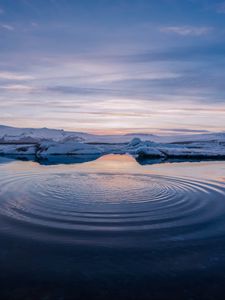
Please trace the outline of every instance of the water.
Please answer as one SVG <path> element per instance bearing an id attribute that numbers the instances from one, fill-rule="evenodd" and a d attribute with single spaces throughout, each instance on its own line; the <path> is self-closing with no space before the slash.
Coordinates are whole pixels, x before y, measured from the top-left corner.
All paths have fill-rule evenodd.
<path id="1" fill-rule="evenodd" d="M 55 158 L 43 164 L 37 162 L 0 158 L 0 299 L 221 299 L 225 299 L 225 162 L 196 162 L 158 163 L 154 161 L 137 162 L 129 156 L 110 155 L 91 161 L 67 161 L 67 166 Z"/>

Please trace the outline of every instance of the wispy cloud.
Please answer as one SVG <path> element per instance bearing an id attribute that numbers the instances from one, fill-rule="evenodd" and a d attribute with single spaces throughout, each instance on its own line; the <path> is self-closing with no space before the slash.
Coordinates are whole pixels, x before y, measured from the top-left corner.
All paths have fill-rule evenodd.
<path id="1" fill-rule="evenodd" d="M 7 24 L 1 24 L 0 27 L 3 29 L 10 31 L 14 31 L 15 30 L 14 26 Z"/>
<path id="2" fill-rule="evenodd" d="M 216 5 L 216 11 L 219 13 L 225 13 L 225 2 L 223 2 Z"/>
<path id="3" fill-rule="evenodd" d="M 199 45 L 195 44 L 194 45 L 182 46 L 169 47 L 164 49 L 154 50 L 149 50 L 145 52 L 139 52 L 131 54 L 126 55 L 122 55 L 112 56 L 111 59 L 113 61 L 118 61 L 130 63 L 141 63 L 153 62 L 178 61 L 182 62 L 185 61 L 189 61 L 206 62 L 206 59 L 209 60 L 217 58 L 222 60 L 224 57 L 225 47 L 225 43 L 222 41 L 219 43 Z"/>
<path id="4" fill-rule="evenodd" d="M 19 91 L 23 92 L 28 93 L 26 92 L 31 92 L 33 91 L 33 87 L 27 85 L 19 84 L 12 84 L 14 85 L 9 85 L 1 86 L 0 89 L 5 90 L 12 92 L 21 92 Z"/>
<path id="5" fill-rule="evenodd" d="M 36 22 L 31 22 L 31 26 L 35 28 L 38 28 L 39 24 Z"/>
<path id="6" fill-rule="evenodd" d="M 0 79 L 7 80 L 22 81 L 26 80 L 30 80 L 34 79 L 34 77 L 29 75 L 19 74 L 21 73 L 5 72 L 3 71 L 2 73 L 0 70 Z"/>
<path id="7" fill-rule="evenodd" d="M 180 133 L 182 134 L 185 133 L 208 133 L 211 131 L 205 130 L 195 129 L 179 128 L 175 128 L 165 129 L 167 128 L 159 129 L 158 127 L 158 131 L 159 130 L 162 132 Z"/>
<path id="8" fill-rule="evenodd" d="M 0 103 L 1 121 L 5 117 L 8 123 L 34 125 L 70 128 L 88 130 L 137 130 L 156 128 L 168 128 L 178 133 L 189 132 L 184 130 L 194 130 L 219 129 L 224 127 L 225 99 L 225 70 L 225 43 L 224 38 L 225 19 L 222 13 L 225 12 L 225 0 L 161 0 L 155 1 L 143 0 L 121 1 L 65 1 L 51 0 L 46 1 L 26 0 L 16 1 L 0 0 L 0 5 L 5 11 L 0 17 Z"/>
<path id="9" fill-rule="evenodd" d="M 168 26 L 164 27 L 161 27 L 160 30 L 161 32 L 166 33 L 171 33 L 176 34 L 182 36 L 200 36 L 209 34 L 214 29 L 211 27 L 207 27 L 201 26 L 203 27 L 185 26 Z"/>

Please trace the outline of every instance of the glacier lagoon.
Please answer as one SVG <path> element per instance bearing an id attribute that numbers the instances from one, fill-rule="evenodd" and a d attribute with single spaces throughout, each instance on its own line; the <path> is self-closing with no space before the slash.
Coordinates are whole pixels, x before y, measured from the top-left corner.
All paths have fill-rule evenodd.
<path id="1" fill-rule="evenodd" d="M 42 164 L 32 160 L 22 161 L 5 157 L 0 157 L 0 262 L 1 268 L 0 279 L 0 299 L 162 299 L 174 299 L 174 295 L 180 299 L 218 299 L 225 290 L 224 286 L 225 274 L 225 161 L 168 162 L 162 163 L 156 160 L 144 160 L 137 162 L 133 157 L 126 155 L 107 155 L 100 157 L 83 157 L 83 161 L 75 161 L 68 157 L 68 161 L 63 161 L 63 157 L 58 157 Z"/>

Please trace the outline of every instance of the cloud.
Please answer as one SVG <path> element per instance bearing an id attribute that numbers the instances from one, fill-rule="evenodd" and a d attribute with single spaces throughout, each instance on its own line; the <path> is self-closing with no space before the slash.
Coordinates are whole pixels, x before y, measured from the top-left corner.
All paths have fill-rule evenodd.
<path id="1" fill-rule="evenodd" d="M 44 93 L 47 92 L 65 96 L 77 96 L 86 97 L 86 98 L 95 100 L 95 102 L 98 97 L 102 98 L 107 99 L 115 98 L 116 99 L 120 97 L 124 97 L 124 99 L 130 98 L 134 99 L 138 94 L 140 97 L 139 93 L 135 93 L 132 89 L 132 91 L 126 89 L 122 89 L 115 87 L 110 88 L 110 87 L 101 88 L 87 87 L 80 87 L 76 86 L 72 85 L 74 86 L 55 86 L 39 87 L 39 88 L 35 90 L 40 93 Z"/>
<path id="2" fill-rule="evenodd" d="M 194 129 L 178 128 L 172 128 L 168 129 L 164 128 L 162 129 L 158 128 L 159 131 L 165 132 L 169 132 L 184 133 L 207 133 L 211 132 L 207 130 Z"/>
<path id="3" fill-rule="evenodd" d="M 98 94 L 96 95 L 103 93 L 109 92 L 109 91 L 105 89 L 91 88 L 87 88 L 71 86 L 53 86 L 51 87 L 47 87 L 46 90 L 50 92 L 54 92 L 62 94 L 67 94 L 84 95 L 93 95 Z"/>
<path id="4" fill-rule="evenodd" d="M 176 34 L 182 36 L 197 36 L 195 37 L 206 35 L 210 33 L 213 29 L 212 27 L 204 27 L 184 26 L 165 26 L 167 27 L 162 27 L 160 28 L 160 32 L 167 33 L 171 33 Z"/>
<path id="5" fill-rule="evenodd" d="M 31 92 L 33 91 L 33 87 L 27 85 L 19 84 L 15 84 L 11 85 L 1 86 L 0 89 L 5 90 L 12 92 Z"/>
<path id="6" fill-rule="evenodd" d="M 14 31 L 15 29 L 12 25 L 6 24 L 1 24 L 0 27 L 6 30 L 10 31 Z"/>
<path id="7" fill-rule="evenodd" d="M 39 26 L 40 25 L 36 22 L 31 22 L 31 26 L 35 28 L 38 28 Z"/>
<path id="8" fill-rule="evenodd" d="M 0 79 L 7 80 L 12 80 L 19 81 L 30 80 L 35 79 L 32 76 L 28 75 L 21 74 L 9 72 L 1 72 L 0 70 Z"/>
<path id="9" fill-rule="evenodd" d="M 116 62 L 131 63 L 163 62 L 168 61 L 172 62 L 173 61 L 180 61 L 182 62 L 187 61 L 191 61 L 204 62 L 208 59 L 224 59 L 225 44 L 222 40 L 220 43 L 209 44 L 195 45 L 179 46 L 169 47 L 165 49 L 161 49 L 155 50 L 155 49 L 144 52 L 139 52 L 131 54 L 123 55 L 117 55 L 105 58 L 103 56 L 101 60 L 106 59 Z"/>
<path id="10" fill-rule="evenodd" d="M 225 13 L 225 2 L 223 2 L 216 5 L 216 11 L 219 13 Z"/>

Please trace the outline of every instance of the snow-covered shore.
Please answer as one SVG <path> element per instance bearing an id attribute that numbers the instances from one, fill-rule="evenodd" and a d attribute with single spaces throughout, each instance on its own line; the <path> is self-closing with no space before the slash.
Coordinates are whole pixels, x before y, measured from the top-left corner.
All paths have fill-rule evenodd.
<path id="1" fill-rule="evenodd" d="M 126 135 L 104 136 L 93 135 L 85 133 L 69 132 L 61 130 L 49 129 L 25 129 L 2 126 L 0 126 L 0 155 L 33 155 L 40 159 L 55 155 L 95 155 L 99 156 L 107 154 L 129 154 L 138 157 L 159 158 L 168 159 L 172 158 L 214 159 L 225 159 L 225 133 L 208 134 L 180 136 L 158 136 L 149 134 L 132 134 Z"/>

